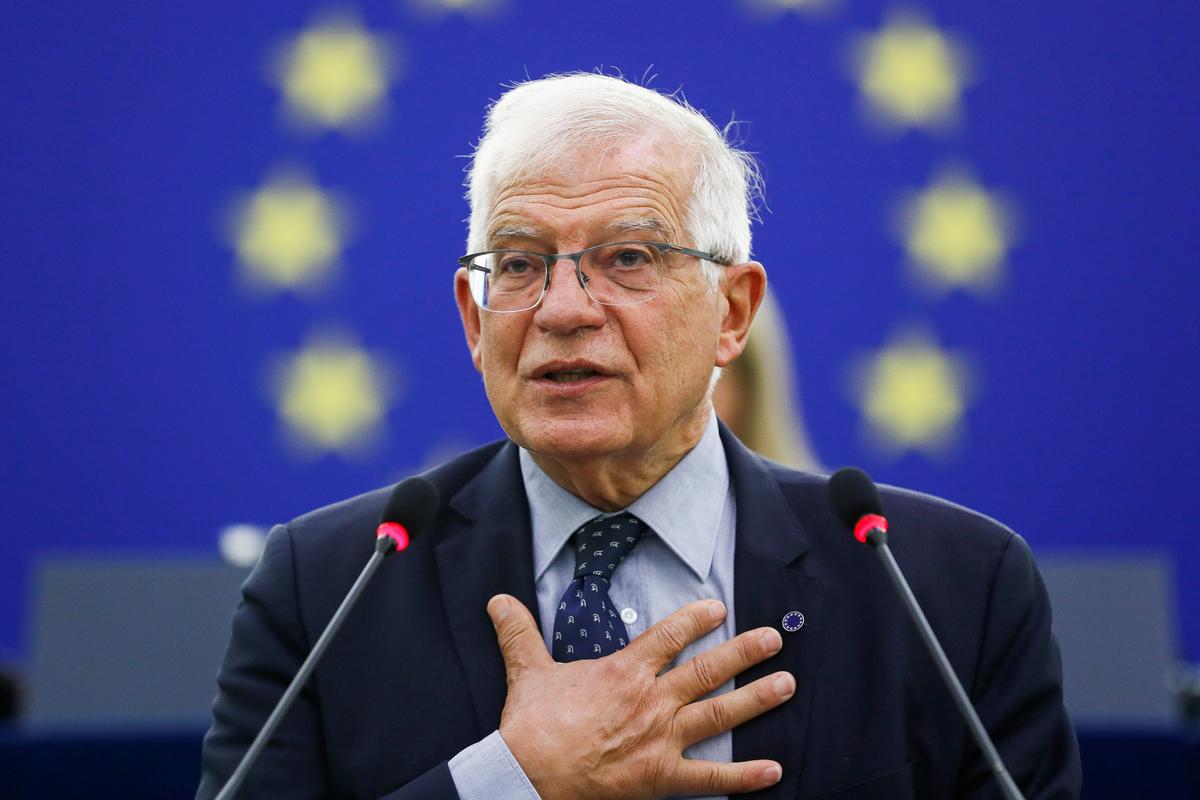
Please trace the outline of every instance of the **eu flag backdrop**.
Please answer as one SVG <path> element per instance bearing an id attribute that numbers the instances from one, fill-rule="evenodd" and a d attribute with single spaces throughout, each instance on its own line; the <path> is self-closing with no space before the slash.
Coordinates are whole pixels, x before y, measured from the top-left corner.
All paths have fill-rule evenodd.
<path id="1" fill-rule="evenodd" d="M 602 69 L 684 96 L 720 124 L 736 118 L 738 139 L 763 161 L 767 189 L 754 244 L 785 314 L 800 386 L 797 405 L 823 464 L 861 463 L 879 479 L 942 495 L 1005 520 L 1040 553 L 1080 547 L 1170 554 L 1175 564 L 1186 656 L 1200 658 L 1200 552 L 1190 514 L 1196 485 L 1200 134 L 1195 4 L 880 2 L 798 0 L 566 3 L 548 0 L 89 4 L 8 2 L 0 13 L 5 92 L 0 141 L 2 253 L 0 400 L 0 658 L 20 659 L 26 651 L 25 603 L 33 561 L 47 552 L 217 553 L 219 534 L 233 523 L 267 524 L 387 482 L 500 434 L 464 348 L 450 281 L 465 240 L 462 173 L 487 104 L 510 82 L 554 72 Z"/>

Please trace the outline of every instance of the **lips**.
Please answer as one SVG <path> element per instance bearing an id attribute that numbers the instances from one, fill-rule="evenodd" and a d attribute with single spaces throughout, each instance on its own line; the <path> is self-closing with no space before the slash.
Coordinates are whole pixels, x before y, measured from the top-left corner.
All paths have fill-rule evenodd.
<path id="1" fill-rule="evenodd" d="M 556 384 L 574 384 L 596 378 L 607 377 L 609 373 L 598 366 L 589 362 L 573 361 L 569 362 L 549 362 L 533 372 L 534 379 L 552 382 Z"/>
<path id="2" fill-rule="evenodd" d="M 545 373 L 542 377 L 553 381 L 557 383 L 573 383 L 591 377 L 597 376 L 599 373 L 593 370 L 587 369 L 578 369 L 574 370 L 553 371 Z"/>

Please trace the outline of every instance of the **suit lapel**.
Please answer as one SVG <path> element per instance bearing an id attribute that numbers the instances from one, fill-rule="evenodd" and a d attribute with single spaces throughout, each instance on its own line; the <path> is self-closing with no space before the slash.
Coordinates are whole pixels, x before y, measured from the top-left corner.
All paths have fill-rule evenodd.
<path id="1" fill-rule="evenodd" d="M 506 696 L 506 675 L 492 624 L 486 612 L 487 601 L 497 593 L 508 593 L 523 602 L 537 620 L 538 612 L 533 576 L 529 511 L 515 445 L 507 442 L 482 471 L 450 499 L 449 506 L 462 516 L 457 525 L 450 525 L 435 549 L 444 605 L 457 652 L 464 669 L 475 709 L 480 737 L 497 729 Z"/>
<path id="2" fill-rule="evenodd" d="M 772 758 L 784 765 L 784 781 L 771 792 L 795 791 L 806 740 L 822 632 L 822 608 L 827 584 L 807 570 L 804 557 L 811 542 L 793 513 L 774 475 L 722 425 L 721 432 L 738 508 L 734 571 L 734 610 L 738 633 L 767 625 L 780 630 L 785 645 L 778 655 L 738 676 L 738 687 L 778 670 L 791 671 L 797 682 L 797 694 L 782 706 L 733 730 L 733 760 Z M 539 619 L 533 574 L 529 511 L 515 445 L 509 443 L 448 502 L 459 518 L 447 525 L 435 549 L 443 600 L 455 646 L 469 685 L 481 737 L 497 728 L 506 696 L 506 675 L 493 630 L 485 609 L 487 600 L 499 592 L 515 596 Z M 782 616 L 793 610 L 805 614 L 805 625 L 794 633 L 781 630 Z"/>
<path id="3" fill-rule="evenodd" d="M 722 425 L 722 434 L 737 506 L 737 521 L 734 570 L 734 611 L 738 633 L 760 627 L 775 627 L 784 639 L 781 653 L 739 675 L 735 682 L 739 687 L 780 669 L 794 674 L 798 691 L 785 705 L 733 729 L 733 757 L 736 762 L 769 757 L 782 763 L 784 774 L 783 782 L 771 790 L 771 795 L 791 796 L 798 784 L 809 724 L 811 702 L 823 631 L 822 610 L 827 584 L 807 571 L 804 557 L 810 547 L 810 540 L 791 510 L 775 476 Z M 782 628 L 783 617 L 794 610 L 804 614 L 804 625 L 792 633 Z"/>

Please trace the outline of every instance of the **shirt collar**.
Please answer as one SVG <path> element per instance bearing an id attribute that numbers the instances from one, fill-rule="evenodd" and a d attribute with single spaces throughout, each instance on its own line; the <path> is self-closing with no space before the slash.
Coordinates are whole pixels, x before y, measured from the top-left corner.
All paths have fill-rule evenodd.
<path id="1" fill-rule="evenodd" d="M 678 558 L 701 580 L 706 579 L 711 568 L 720 522 L 728 494 L 729 474 L 715 414 L 710 414 L 709 422 L 699 442 L 660 480 L 626 509 L 644 521 Z M 531 515 L 535 581 L 539 580 L 572 534 L 587 521 L 603 513 L 557 484 L 544 473 L 526 450 L 520 449 L 519 458 Z"/>

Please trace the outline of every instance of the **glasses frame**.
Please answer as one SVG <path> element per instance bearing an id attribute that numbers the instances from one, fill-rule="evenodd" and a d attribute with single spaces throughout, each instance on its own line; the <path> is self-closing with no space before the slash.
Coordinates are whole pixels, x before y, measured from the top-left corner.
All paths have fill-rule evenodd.
<path id="1" fill-rule="evenodd" d="M 730 266 L 732 262 L 710 253 L 665 242 L 630 240 L 621 240 L 598 244 L 574 253 L 546 254 L 513 248 L 480 251 L 462 256 L 458 260 L 458 265 L 470 271 L 491 272 L 488 268 L 472 264 L 473 260 L 484 255 L 508 253 L 517 253 L 543 259 L 545 267 L 545 279 L 539 296 L 530 306 L 519 309 L 493 309 L 481 305 L 472 293 L 472 299 L 480 309 L 492 313 L 519 313 L 536 308 L 542 302 L 550 285 L 553 268 L 561 259 L 568 259 L 573 262 L 578 283 L 590 299 L 598 304 L 610 306 L 636 305 L 650 300 L 657 296 L 658 291 L 646 298 L 629 302 L 615 303 L 597 300 L 586 287 L 590 278 L 582 273 L 581 259 L 589 253 L 602 248 L 626 244 L 654 247 L 664 257 L 669 252 L 679 253 L 723 266 Z"/>

